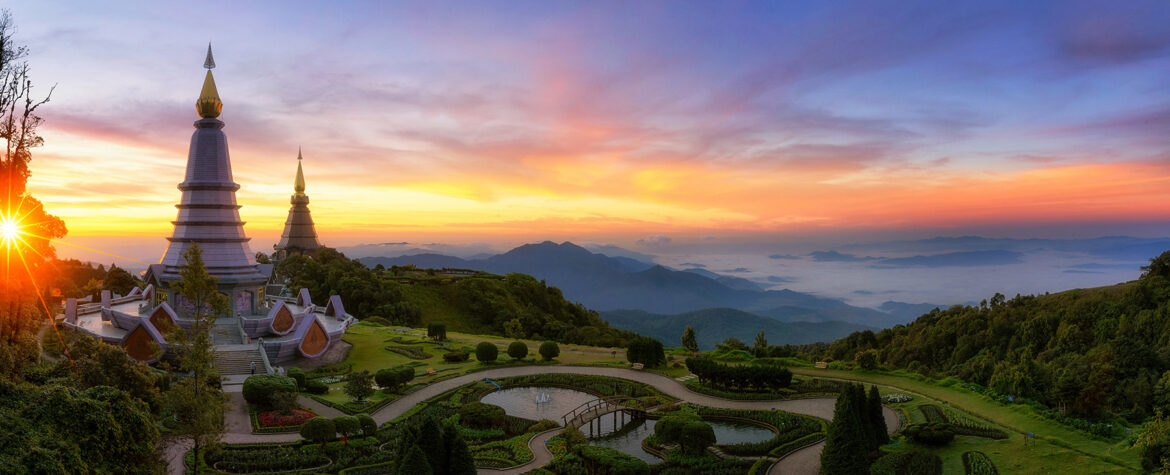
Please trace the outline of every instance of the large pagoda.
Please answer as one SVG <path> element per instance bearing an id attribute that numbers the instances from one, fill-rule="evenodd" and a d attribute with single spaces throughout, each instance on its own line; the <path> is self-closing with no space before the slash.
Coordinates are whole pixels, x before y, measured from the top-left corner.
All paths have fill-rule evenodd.
<path id="1" fill-rule="evenodd" d="M 233 179 L 223 121 L 218 120 L 223 106 L 211 71 L 215 66 L 209 45 L 204 67 L 208 69 L 196 107 L 198 115 L 189 150 L 185 178 L 178 186 L 182 193 L 172 235 L 160 263 L 149 266 L 144 278 L 148 285 L 122 296 L 103 289 L 100 302 L 87 303 L 74 298 L 66 298 L 63 318 L 65 325 L 126 349 L 131 358 L 152 363 L 169 352 L 168 332 L 177 326 L 190 329 L 192 306 L 174 289 L 185 261 L 184 252 L 194 245 L 200 246 L 207 271 L 217 279 L 218 290 L 231 298 L 231 311 L 218 319 L 212 334 L 218 372 L 223 376 L 240 377 L 256 372 L 274 372 L 274 365 L 302 358 L 318 358 L 339 340 L 355 319 L 345 311 L 340 295 L 329 295 L 320 306 L 314 303 L 307 288 L 296 289 L 295 296 L 265 295 L 264 286 L 274 270 L 272 264 L 257 264 L 244 231 L 235 193 L 240 187 Z M 293 205 L 282 243 L 288 248 L 320 247 L 308 213 L 302 169 L 298 168 Z"/>
<path id="2" fill-rule="evenodd" d="M 167 292 L 168 300 L 182 313 L 186 308 L 183 298 L 171 289 L 171 284 L 178 281 L 186 250 L 196 243 L 202 249 L 203 259 L 209 273 L 218 279 L 219 290 L 232 299 L 232 311 L 237 314 L 254 314 L 263 300 L 263 286 L 269 279 L 272 269 L 271 265 L 258 265 L 243 228 L 235 193 L 241 187 L 233 179 L 226 135 L 222 130 L 225 124 L 216 118 L 221 114 L 223 104 L 218 94 L 212 71 L 215 66 L 210 44 L 204 66 L 207 70 L 201 93 L 196 102 L 196 110 L 200 118 L 194 122 L 195 131 L 191 139 L 185 178 L 178 186 L 182 194 L 172 236 L 168 238 L 169 244 L 159 264 L 151 265 L 146 276 L 146 281 Z"/>
<path id="3" fill-rule="evenodd" d="M 294 193 L 290 199 L 291 206 L 280 241 L 274 245 L 275 253 L 274 257 L 278 260 L 294 255 L 301 255 L 321 248 L 310 211 L 308 207 L 309 199 L 305 192 L 306 187 L 302 164 L 303 157 L 300 150 L 298 150 L 298 163 L 294 186 Z"/>

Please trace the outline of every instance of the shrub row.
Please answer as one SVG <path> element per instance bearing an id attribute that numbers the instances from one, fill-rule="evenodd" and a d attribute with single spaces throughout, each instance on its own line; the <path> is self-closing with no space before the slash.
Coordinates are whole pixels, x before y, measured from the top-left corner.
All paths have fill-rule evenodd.
<path id="1" fill-rule="evenodd" d="M 789 386 L 792 380 L 792 373 L 787 368 L 773 365 L 727 365 L 705 357 L 686 359 L 686 366 L 701 382 L 725 388 L 735 387 L 740 388 L 777 389 Z"/>
<path id="2" fill-rule="evenodd" d="M 383 349 L 403 355 L 416 360 L 423 360 L 431 358 L 433 356 L 420 348 L 401 346 L 387 346 Z"/>
<path id="3" fill-rule="evenodd" d="M 994 464 L 986 454 L 976 451 L 970 451 L 962 453 L 962 458 L 966 475 L 998 475 L 998 471 Z"/>

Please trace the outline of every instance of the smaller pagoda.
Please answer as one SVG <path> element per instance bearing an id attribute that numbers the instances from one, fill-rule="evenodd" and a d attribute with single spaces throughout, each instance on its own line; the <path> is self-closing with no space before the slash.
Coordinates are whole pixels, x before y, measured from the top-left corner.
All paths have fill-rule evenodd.
<path id="1" fill-rule="evenodd" d="M 274 259 L 281 260 L 289 256 L 306 254 L 323 247 L 319 241 L 308 205 L 309 199 L 305 192 L 305 182 L 302 164 L 303 157 L 299 148 L 298 150 L 298 163 L 294 186 L 294 193 L 290 199 L 291 206 L 280 241 L 274 245 L 275 252 Z"/>

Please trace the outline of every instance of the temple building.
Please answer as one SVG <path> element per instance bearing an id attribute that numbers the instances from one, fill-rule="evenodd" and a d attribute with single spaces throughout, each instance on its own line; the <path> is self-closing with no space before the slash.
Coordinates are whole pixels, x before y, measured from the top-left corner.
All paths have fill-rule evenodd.
<path id="1" fill-rule="evenodd" d="M 274 253 L 273 258 L 278 261 L 289 256 L 307 254 L 322 247 L 319 241 L 308 205 L 309 199 L 305 192 L 305 182 L 302 164 L 303 156 L 298 148 L 298 162 L 296 176 L 294 182 L 294 193 L 290 199 L 291 206 L 280 241 L 274 245 Z"/>
<path id="2" fill-rule="evenodd" d="M 204 67 L 208 70 L 196 106 L 198 116 L 190 145 L 185 176 L 177 186 L 182 193 L 172 235 L 159 263 L 151 265 L 145 274 L 146 289 L 136 289 L 126 296 L 118 296 L 104 290 L 100 302 L 79 305 L 76 299 L 66 299 L 64 323 L 110 343 L 125 347 L 132 358 L 151 363 L 158 357 L 152 348 L 167 349 L 166 335 L 174 324 L 188 329 L 193 308 L 175 289 L 188 247 L 199 245 L 208 273 L 217 278 L 218 289 L 231 300 L 230 312 L 218 316 L 212 336 L 217 348 L 217 365 L 222 375 L 248 374 L 255 366 L 257 372 L 272 372 L 272 365 L 296 359 L 319 357 L 342 336 L 355 318 L 345 312 L 340 296 L 330 296 L 323 307 L 314 304 L 307 289 L 299 289 L 295 296 L 266 295 L 265 288 L 273 273 L 273 264 L 258 264 L 248 243 L 235 194 L 240 187 L 233 179 L 224 122 L 218 119 L 223 107 L 211 70 L 216 66 L 209 45 Z M 299 163 L 288 220 L 277 252 L 301 253 L 321 247 L 308 211 L 303 174 Z"/>

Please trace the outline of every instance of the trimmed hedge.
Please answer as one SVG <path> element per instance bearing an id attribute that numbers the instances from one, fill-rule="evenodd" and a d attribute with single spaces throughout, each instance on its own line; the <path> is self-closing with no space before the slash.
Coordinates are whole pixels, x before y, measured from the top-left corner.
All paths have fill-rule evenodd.
<path id="1" fill-rule="evenodd" d="M 650 468 L 647 463 L 637 458 L 608 447 L 585 445 L 574 446 L 573 453 L 582 459 L 589 473 L 607 473 L 611 475 L 644 475 L 650 473 Z"/>
<path id="2" fill-rule="evenodd" d="M 266 409 L 272 407 L 272 401 L 271 396 L 275 393 L 280 391 L 297 392 L 297 383 L 293 378 L 277 375 L 262 374 L 249 376 L 244 382 L 242 389 L 242 394 L 247 402 Z"/>

